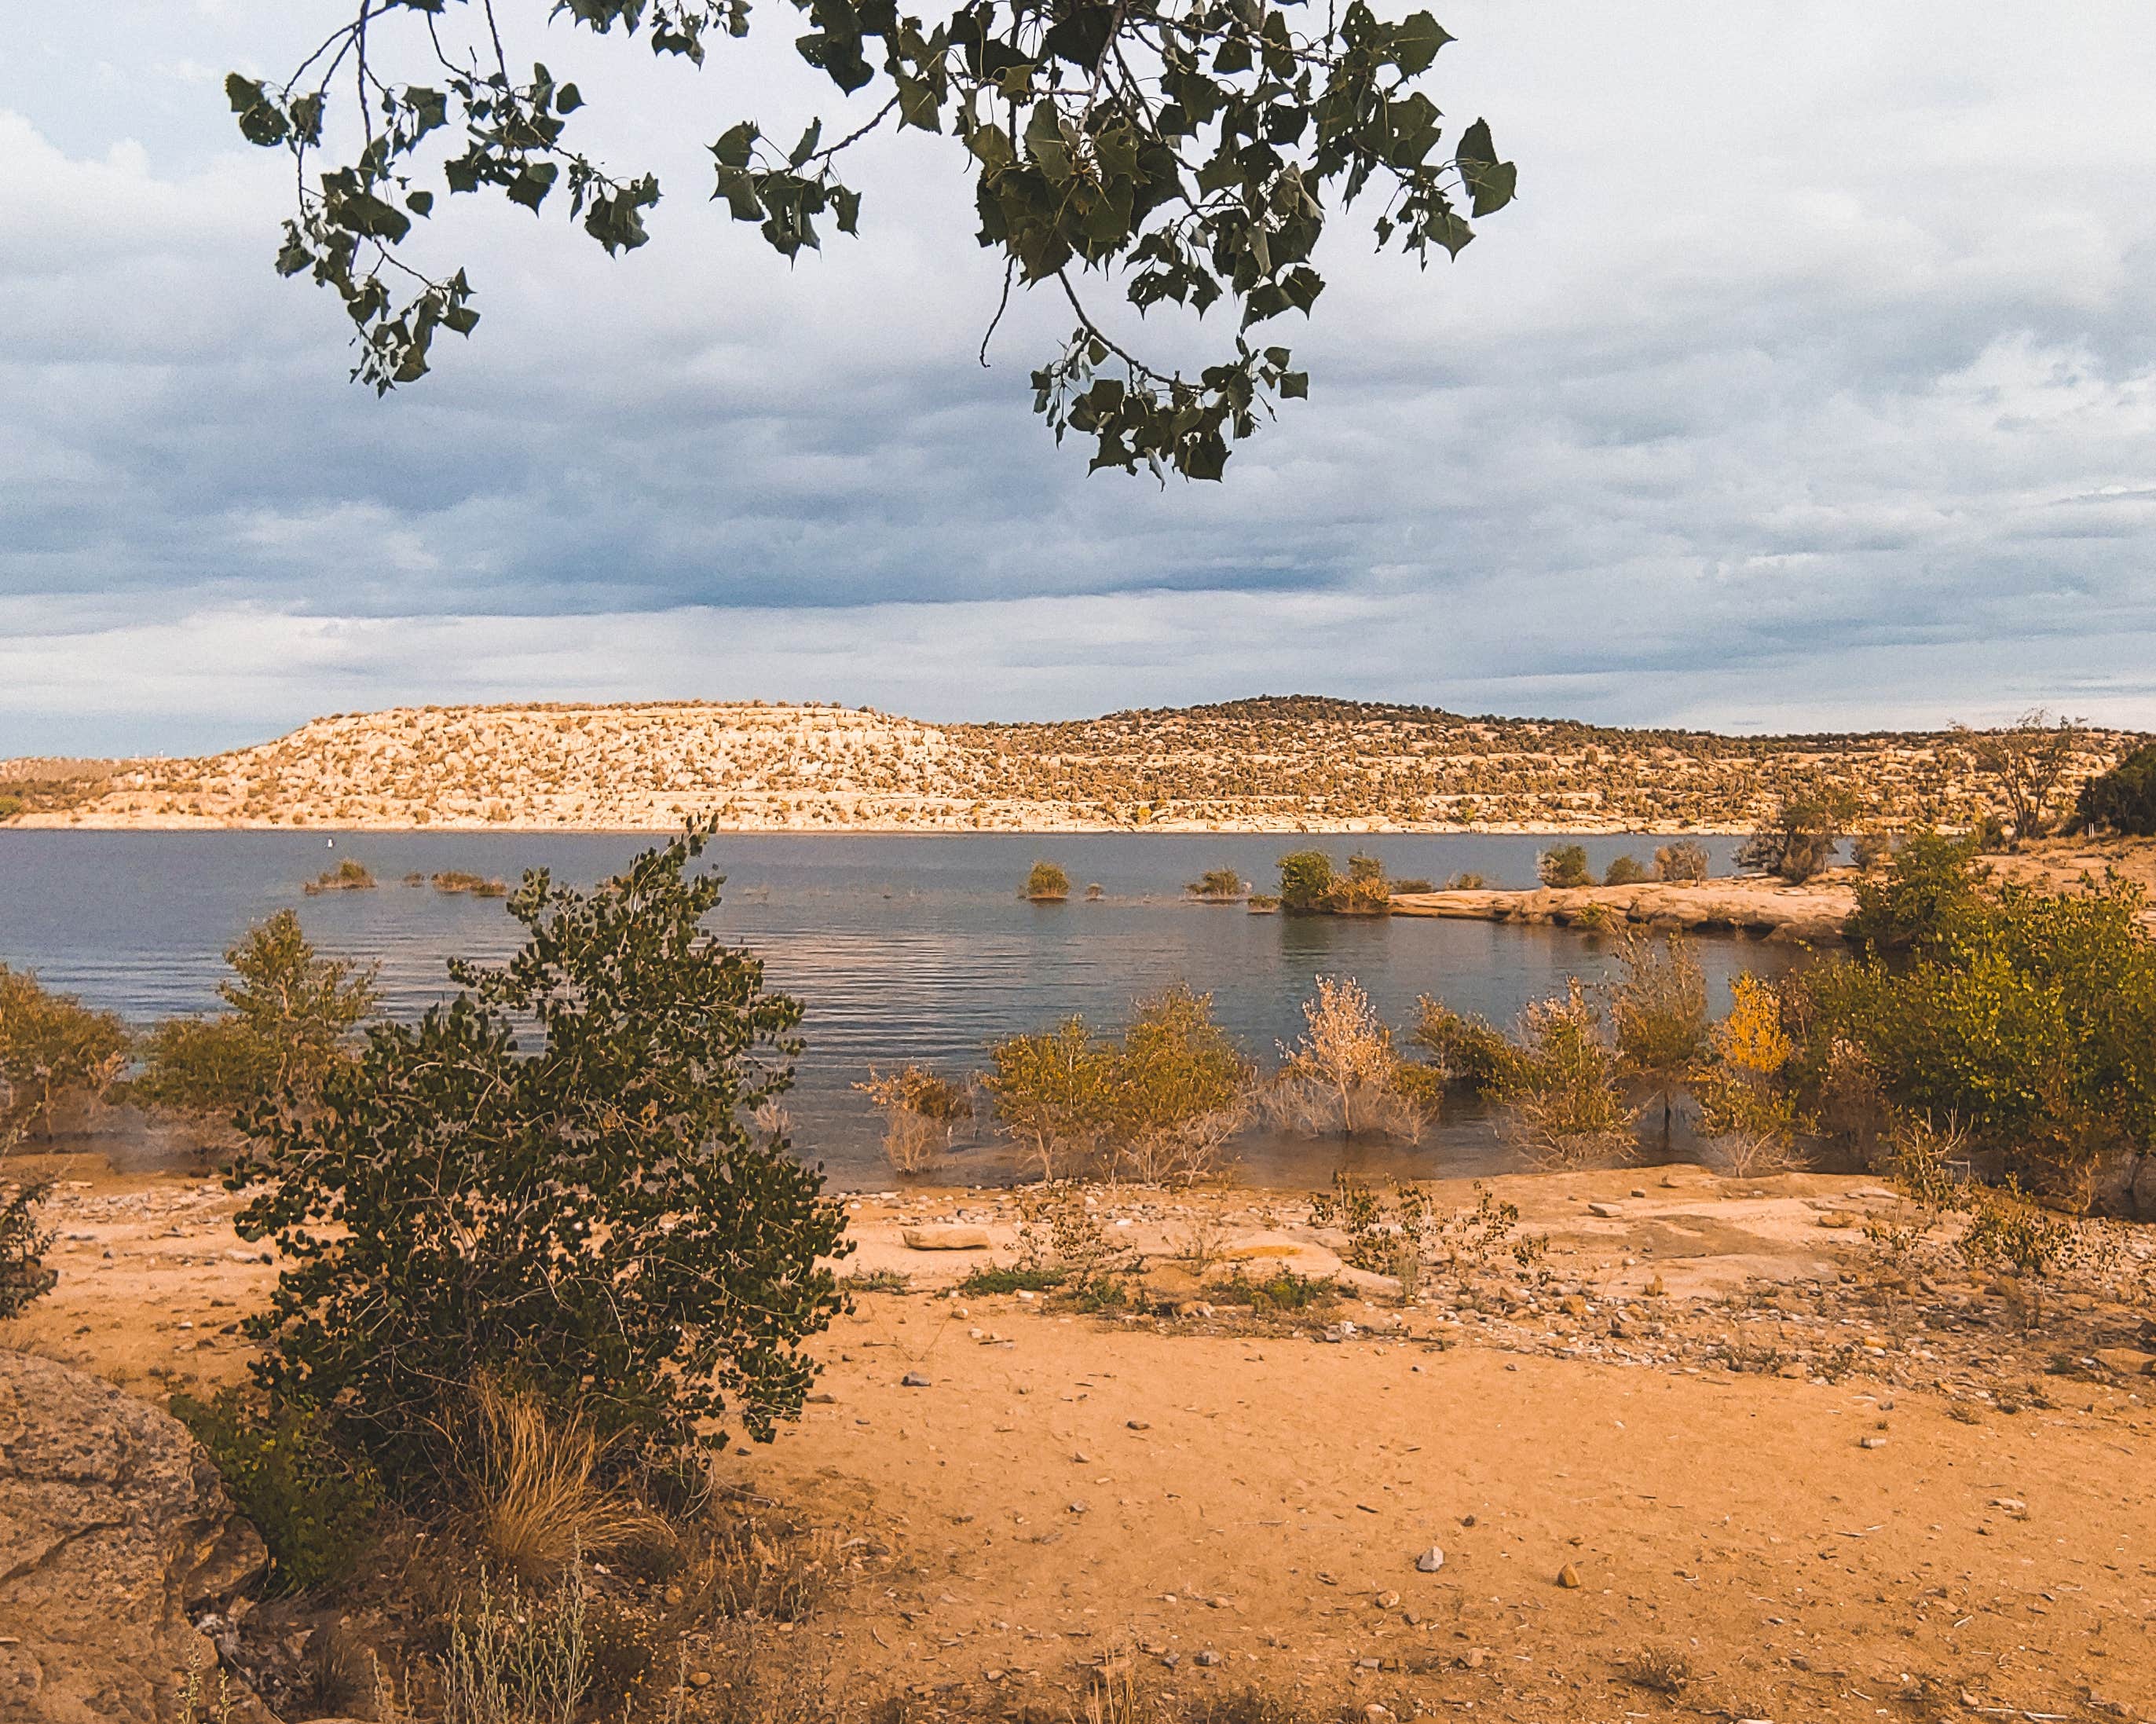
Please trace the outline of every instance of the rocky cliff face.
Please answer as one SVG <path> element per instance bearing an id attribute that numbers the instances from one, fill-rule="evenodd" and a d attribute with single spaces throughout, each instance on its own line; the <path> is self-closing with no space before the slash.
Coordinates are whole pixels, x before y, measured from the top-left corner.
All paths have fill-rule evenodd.
<path id="1" fill-rule="evenodd" d="M 208 1458 L 177 1420 L 100 1380 L 45 1359 L 0 1350 L 0 1719 L 6 1724 L 174 1724 L 191 1669 L 214 1701 L 218 1650 L 196 1624 L 226 1609 L 264 1565 L 260 1537 L 234 1511 Z M 232 1719 L 268 1724 L 269 1713 L 236 1685 L 230 1692 Z"/>

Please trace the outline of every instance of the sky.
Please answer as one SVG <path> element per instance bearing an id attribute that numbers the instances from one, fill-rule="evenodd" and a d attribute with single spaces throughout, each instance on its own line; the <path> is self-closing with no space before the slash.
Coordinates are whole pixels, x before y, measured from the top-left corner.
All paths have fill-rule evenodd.
<path id="1" fill-rule="evenodd" d="M 547 23 L 542 0 L 511 0 L 508 52 L 578 80 L 601 154 L 660 174 L 650 245 L 612 262 L 560 212 L 464 203 L 426 256 L 468 264 L 485 318 L 470 342 L 444 338 L 430 378 L 382 400 L 348 381 L 347 326 L 333 297 L 270 268 L 290 190 L 285 158 L 240 141 L 220 90 L 226 70 L 281 74 L 337 18 L 339 0 L 109 0 L 32 11 L 0 35 L 0 753 L 189 753 L 269 737 L 316 714 L 408 703 L 601 699 L 840 700 L 937 721 L 1046 717 L 1295 691 L 1629 724 L 1773 731 L 1999 722 L 2031 706 L 2156 730 L 2156 37 L 2143 6 L 1432 4 L 1454 36 L 1426 85 L 1454 127 L 1485 115 L 1522 188 L 1455 263 L 1375 256 L 1360 212 L 1334 213 L 1317 319 L 1278 324 L 1312 382 L 1209 486 L 1085 472 L 1084 444 L 1053 445 L 1026 384 L 1068 326 L 1046 300 L 1017 304 L 978 364 L 1002 276 L 973 239 L 970 184 L 949 141 L 912 132 L 861 151 L 862 233 L 789 267 L 709 201 L 708 142 L 744 115 L 785 137 L 814 109 L 846 122 L 790 59 L 793 13 L 765 0 L 748 43 L 720 44 L 703 73 Z M 1158 351 L 1199 353 L 1230 332 L 1214 326 L 1141 331 Z"/>

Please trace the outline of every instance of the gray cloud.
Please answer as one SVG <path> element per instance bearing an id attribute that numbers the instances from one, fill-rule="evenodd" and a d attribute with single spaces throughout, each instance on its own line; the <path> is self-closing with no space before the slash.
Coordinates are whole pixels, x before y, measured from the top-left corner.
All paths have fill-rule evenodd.
<path id="1" fill-rule="evenodd" d="M 266 269 L 284 188 L 273 159 L 232 141 L 212 69 L 279 64 L 293 20 L 263 0 L 134 8 L 123 32 L 48 21 L 0 52 L 0 748 L 197 747 L 387 700 L 714 694 L 843 698 L 948 717 L 1076 711 L 1298 688 L 1635 721 L 1801 726 L 1997 716 L 2038 700 L 2154 726 L 2156 310 L 2149 275 L 2155 50 L 2130 7 L 2076 8 L 2035 36 L 1965 8 L 1819 7 L 1768 16 L 1684 5 L 1544 16 L 1483 3 L 1451 8 L 1441 85 L 1455 113 L 1487 112 L 1522 167 L 1524 196 L 1455 263 L 1419 275 L 1339 224 L 1321 323 L 1286 331 L 1314 370 L 1313 398 L 1238 454 L 1221 488 L 1086 478 L 1029 415 L 1024 375 L 1061 331 L 1052 306 L 1016 306 L 983 372 L 973 360 L 999 283 L 972 242 L 966 187 L 935 140 L 882 146 L 864 167 L 869 238 L 789 269 L 704 205 L 696 144 L 752 87 L 775 132 L 800 120 L 803 85 L 767 49 L 696 78 L 549 38 L 547 56 L 614 100 L 622 154 L 650 151 L 670 186 L 653 247 L 614 264 L 560 223 L 496 211 L 479 220 L 482 328 L 423 386 L 383 403 L 346 385 L 335 305 Z"/>

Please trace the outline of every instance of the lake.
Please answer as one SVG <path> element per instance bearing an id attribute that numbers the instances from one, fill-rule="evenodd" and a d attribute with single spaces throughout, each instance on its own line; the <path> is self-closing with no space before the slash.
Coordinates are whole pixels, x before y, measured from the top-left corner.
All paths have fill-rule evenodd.
<path id="1" fill-rule="evenodd" d="M 797 1145 L 849 1188 L 886 1187 L 877 1118 L 850 1086 L 870 1066 L 919 1061 L 955 1075 L 981 1066 L 992 1039 L 1076 1013 L 1112 1029 L 1136 997 L 1180 980 L 1214 995 L 1219 1019 L 1265 1064 L 1301 1029 L 1300 1007 L 1317 974 L 1354 976 L 1391 1024 L 1407 1025 L 1423 993 L 1508 1025 L 1531 999 L 1608 972 L 1609 942 L 1556 929 L 1424 918 L 1290 918 L 1188 901 L 1182 885 L 1209 868 L 1231 866 L 1270 890 L 1281 854 L 1301 846 L 1376 854 L 1398 879 L 1480 872 L 1492 885 L 1532 885 L 1546 836 L 1115 835 L 753 835 L 716 838 L 705 859 L 728 879 L 714 930 L 766 959 L 767 983 L 804 1000 L 806 1048 L 788 1107 Z M 0 959 L 135 1022 L 215 1010 L 224 951 L 254 921 L 290 906 L 320 951 L 377 962 L 381 993 L 392 1013 L 412 1016 L 448 991 L 447 957 L 502 957 L 519 934 L 501 902 L 397 885 L 405 873 L 459 870 L 511 881 L 532 866 L 578 885 L 602 880 L 654 841 L 649 835 L 275 832 L 84 832 L 0 829 Z M 1435 1126 L 1412 1150 L 1358 1145 L 1355 1163 L 1368 1173 L 1485 1171 L 1507 1163 L 1491 1128 L 1471 1111 Z M 1342 1151 L 1251 1133 L 1242 1147 L 1245 1176 L 1262 1183 L 1323 1183 Z M 1703 939 L 1697 946 L 1720 1011 L 1734 972 L 1785 970 L 1790 947 Z M 1037 857 L 1058 861 L 1073 880 L 1070 902 L 1031 906 L 1017 891 Z M 1012 1165 L 985 1135 L 952 1162 L 947 1178 L 983 1183 L 1009 1178 Z M 307 895 L 302 884 L 346 858 L 364 864 L 382 884 L 374 890 Z M 1650 862 L 1657 839 L 1594 836 L 1580 839 L 1597 873 L 1622 851 Z M 1719 874 L 1738 840 L 1707 839 Z"/>

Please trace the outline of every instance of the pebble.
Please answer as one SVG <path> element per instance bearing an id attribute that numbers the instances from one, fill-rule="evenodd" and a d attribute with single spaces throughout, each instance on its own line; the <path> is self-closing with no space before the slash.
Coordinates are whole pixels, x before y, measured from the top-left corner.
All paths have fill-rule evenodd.
<path id="1" fill-rule="evenodd" d="M 1127 1429 L 1134 1431 L 1146 1431 L 1151 1429 L 1149 1422 L 1140 1419 L 1133 1419 L 1127 1421 Z"/>
<path id="2" fill-rule="evenodd" d="M 1207 1650 L 1199 1651 L 1195 1657 L 1195 1661 L 1199 1665 L 1209 1668 L 1219 1665 L 1222 1662 L 1222 1657 L 1217 1651 Z"/>
<path id="3" fill-rule="evenodd" d="M 1866 1449 L 1877 1449 L 1886 1446 L 1888 1439 L 1885 1435 L 1868 1435 L 1860 1439 L 1860 1446 Z"/>
<path id="4" fill-rule="evenodd" d="M 1584 1583 L 1576 1566 L 1568 1562 L 1559 1570 L 1557 1578 L 1557 1583 L 1562 1589 L 1579 1589 Z"/>
<path id="5" fill-rule="evenodd" d="M 1416 1558 L 1415 1566 L 1419 1573 L 1435 1573 L 1442 1568 L 1445 1560 L 1445 1554 L 1441 1547 L 1433 1544 Z"/>
<path id="6" fill-rule="evenodd" d="M 1375 1607 L 1383 1609 L 1389 1609 L 1396 1607 L 1400 1603 L 1400 1594 L 1396 1591 L 1386 1590 L 1377 1594 L 1374 1600 Z"/>
<path id="7" fill-rule="evenodd" d="M 922 1374 L 910 1372 L 904 1374 L 901 1380 L 901 1387 L 923 1388 L 932 1386 L 931 1379 Z"/>

